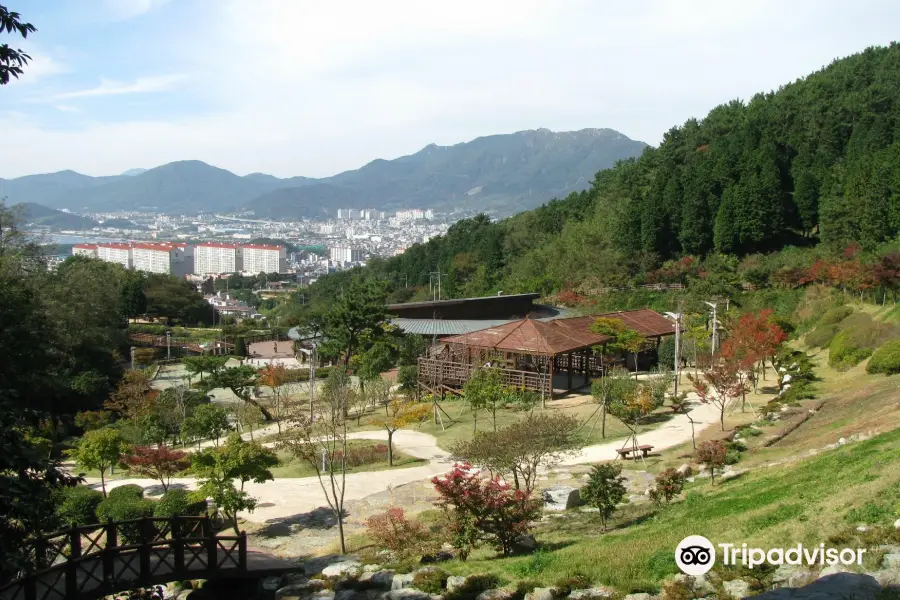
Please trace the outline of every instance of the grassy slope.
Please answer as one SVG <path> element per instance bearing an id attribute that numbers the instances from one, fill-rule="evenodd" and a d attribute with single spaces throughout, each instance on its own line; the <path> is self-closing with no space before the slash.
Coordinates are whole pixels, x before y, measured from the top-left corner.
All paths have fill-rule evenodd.
<path id="1" fill-rule="evenodd" d="M 454 562 L 447 565 L 447 570 L 461 574 L 489 571 L 497 572 L 509 580 L 521 579 L 523 574 L 548 585 L 562 577 L 582 572 L 598 583 L 613 586 L 623 592 L 657 588 L 664 577 L 676 572 L 672 553 L 678 542 L 689 534 L 705 535 L 714 542 L 749 543 L 763 547 L 802 542 L 808 544 L 828 543 L 828 535 L 837 533 L 854 524 L 847 516 L 857 508 L 857 518 L 880 519 L 883 524 L 892 523 L 900 496 L 900 430 L 803 461 L 792 467 L 759 470 L 720 485 L 711 486 L 707 479 L 690 486 L 684 501 L 657 511 L 646 508 L 625 509 L 616 517 L 615 530 L 601 535 L 598 519 L 590 513 L 575 512 L 539 525 L 535 532 L 541 542 L 553 550 L 537 573 L 528 567 L 534 563 L 534 557 L 494 559 L 491 552 L 483 550 L 467 563 Z"/>

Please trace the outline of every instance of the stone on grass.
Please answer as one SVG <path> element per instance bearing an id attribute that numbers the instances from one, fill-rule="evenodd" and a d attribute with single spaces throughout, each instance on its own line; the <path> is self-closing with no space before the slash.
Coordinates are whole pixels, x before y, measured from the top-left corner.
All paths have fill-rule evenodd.
<path id="1" fill-rule="evenodd" d="M 827 600 L 846 600 L 851 598 L 855 600 L 875 600 L 881 592 L 881 586 L 873 576 L 854 573 L 837 573 L 819 579 L 798 589 L 779 589 L 767 592 L 754 596 L 754 600 L 787 600 L 791 599 L 800 600 L 804 599 Z"/>
<path id="2" fill-rule="evenodd" d="M 578 506 L 582 504 L 579 490 L 575 487 L 563 485 L 556 485 L 545 489 L 542 493 L 544 501 L 544 508 L 548 510 L 558 510 L 556 511 L 566 510 Z"/>
<path id="3" fill-rule="evenodd" d="M 783 564 L 778 566 L 773 575 L 772 582 L 782 587 L 799 587 L 808 583 L 813 577 L 812 573 L 806 568 L 800 565 L 793 565 Z"/>
<path id="4" fill-rule="evenodd" d="M 723 582 L 723 588 L 731 597 L 739 600 L 750 595 L 750 584 L 742 579 L 737 579 L 735 580 L 727 581 Z"/>
<path id="5" fill-rule="evenodd" d="M 684 477 L 689 477 L 693 474 L 693 470 L 690 464 L 684 463 L 676 469 L 677 473 L 678 473 Z"/>
<path id="6" fill-rule="evenodd" d="M 847 444 L 847 439 L 843 437 L 841 437 L 840 439 L 839 437 L 838 443 L 839 445 L 843 445 Z"/>
<path id="7" fill-rule="evenodd" d="M 840 573 L 848 572 L 848 569 L 842 565 L 838 564 L 834 565 L 830 565 L 825 567 L 819 572 L 818 576 L 819 578 Z"/>
<path id="8" fill-rule="evenodd" d="M 568 596 L 570 600 L 587 600 L 613 597 L 615 594 L 614 590 L 604 587 L 593 587 L 582 589 L 572 590 Z"/>
<path id="9" fill-rule="evenodd" d="M 359 574 L 362 570 L 362 565 L 357 561 L 350 560 L 334 563 L 329 565 L 322 570 L 322 576 L 329 578 L 333 578 L 350 575 L 354 576 Z"/>
<path id="10" fill-rule="evenodd" d="M 446 584 L 446 588 L 449 593 L 463 586 L 466 581 L 466 577 L 452 575 L 447 578 Z"/>
<path id="11" fill-rule="evenodd" d="M 888 553 L 883 556 L 882 559 L 881 567 L 885 569 L 892 569 L 900 571 L 900 553 Z"/>
<path id="12" fill-rule="evenodd" d="M 866 524 L 862 524 L 856 527 L 856 532 L 863 533 L 869 532 L 869 528 Z"/>
<path id="13" fill-rule="evenodd" d="M 413 573 L 408 573 L 406 574 L 396 574 L 392 576 L 391 590 L 399 590 L 407 588 L 411 586 L 414 575 Z"/>
<path id="14" fill-rule="evenodd" d="M 397 589 L 387 592 L 382 596 L 386 600 L 433 600 L 433 597 L 429 594 L 420 590 L 409 588 L 402 589 Z"/>
<path id="15" fill-rule="evenodd" d="M 276 591 L 276 597 L 285 599 L 304 598 L 310 598 L 315 594 L 325 589 L 325 581 L 318 579 L 313 579 L 306 582 L 287 585 L 281 588 Z"/>
<path id="16" fill-rule="evenodd" d="M 381 588 L 389 590 L 392 589 L 392 584 L 394 577 L 394 570 L 380 570 L 375 572 L 366 572 L 361 575 L 359 579 L 360 582 L 369 584 L 373 587 Z"/>
<path id="17" fill-rule="evenodd" d="M 557 591 L 553 588 L 543 588 L 539 587 L 532 590 L 532 591 L 525 594 L 524 600 L 554 600 L 554 592 Z"/>
<path id="18" fill-rule="evenodd" d="M 501 588 L 496 588 L 492 589 L 489 589 L 482 592 L 476 597 L 476 600 L 510 600 L 513 596 L 513 592 L 509 590 Z"/>
<path id="19" fill-rule="evenodd" d="M 896 530 L 900 530 L 900 519 L 897 519 L 894 523 L 894 529 Z"/>
<path id="20" fill-rule="evenodd" d="M 867 574 L 875 579 L 881 586 L 900 586 L 900 570 L 896 569 L 881 569 L 881 570 L 873 572 Z"/>
<path id="21" fill-rule="evenodd" d="M 652 596 L 648 593 L 635 593 L 624 596 L 623 600 L 651 600 Z"/>

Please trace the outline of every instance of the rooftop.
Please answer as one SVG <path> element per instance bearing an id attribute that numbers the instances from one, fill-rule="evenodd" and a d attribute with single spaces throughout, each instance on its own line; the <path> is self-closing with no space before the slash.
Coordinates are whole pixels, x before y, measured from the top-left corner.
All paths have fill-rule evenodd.
<path id="1" fill-rule="evenodd" d="M 537 299 L 541 296 L 536 293 L 525 293 L 521 294 L 517 294 L 477 297 L 456 299 L 436 300 L 402 303 L 388 305 L 388 312 L 409 308 L 443 307 L 469 303 L 473 303 L 502 302 L 508 300 L 514 300 L 531 299 L 532 301 Z"/>

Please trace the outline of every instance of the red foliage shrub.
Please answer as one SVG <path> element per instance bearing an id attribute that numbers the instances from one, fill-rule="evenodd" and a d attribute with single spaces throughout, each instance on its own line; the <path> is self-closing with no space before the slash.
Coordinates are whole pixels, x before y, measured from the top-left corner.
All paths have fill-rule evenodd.
<path id="1" fill-rule="evenodd" d="M 172 450 L 167 445 L 161 445 L 156 448 L 149 446 L 137 446 L 132 449 L 130 454 L 123 461 L 130 469 L 138 474 L 158 480 L 162 485 L 164 490 L 168 490 L 169 481 L 172 476 L 190 467 L 190 460 L 185 452 Z"/>
<path id="2" fill-rule="evenodd" d="M 516 541 L 529 531 L 530 523 L 539 516 L 540 504 L 523 491 L 514 489 L 499 477 L 485 478 L 477 472 L 473 472 L 470 463 L 455 464 L 453 469 L 442 477 L 436 477 L 431 480 L 441 497 L 436 505 L 448 511 L 452 510 L 451 519 L 458 523 L 466 523 L 478 531 L 481 538 L 486 539 L 505 555 L 511 554 Z"/>
<path id="3" fill-rule="evenodd" d="M 365 525 L 378 546 L 394 553 L 396 557 L 403 559 L 427 553 L 429 549 L 429 531 L 418 521 L 406 519 L 403 508 L 391 507 L 384 513 L 373 515 L 366 520 Z"/>

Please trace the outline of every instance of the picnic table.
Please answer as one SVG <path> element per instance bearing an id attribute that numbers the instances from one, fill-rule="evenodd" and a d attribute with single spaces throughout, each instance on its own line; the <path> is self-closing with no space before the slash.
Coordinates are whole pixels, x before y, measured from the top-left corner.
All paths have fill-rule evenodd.
<path id="1" fill-rule="evenodd" d="M 628 458 L 630 454 L 634 452 L 635 454 L 634 458 L 637 459 L 637 452 L 639 451 L 643 457 L 647 457 L 652 449 L 653 449 L 653 445 L 643 445 L 636 447 L 626 447 L 617 449 L 617 453 L 624 459 Z"/>

